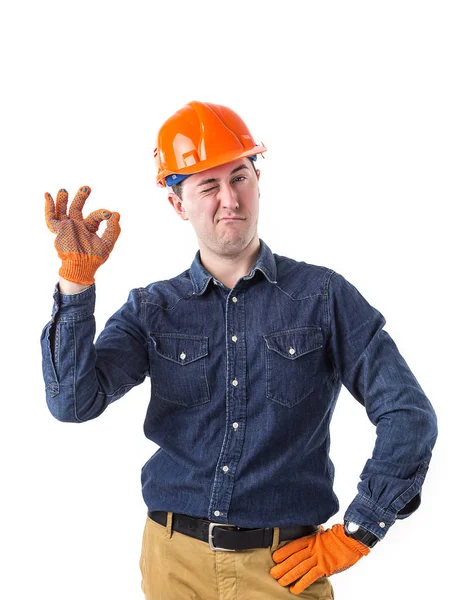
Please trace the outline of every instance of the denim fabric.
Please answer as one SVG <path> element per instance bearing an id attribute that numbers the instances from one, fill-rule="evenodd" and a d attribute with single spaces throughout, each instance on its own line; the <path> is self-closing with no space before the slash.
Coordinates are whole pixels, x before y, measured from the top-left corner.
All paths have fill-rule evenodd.
<path id="1" fill-rule="evenodd" d="M 199 251 L 190 268 L 176 277 L 130 291 L 127 302 L 109 320 L 95 343 L 95 286 L 74 295 L 64 295 L 55 290 L 52 318 L 42 332 L 43 368 L 48 406 L 53 415 L 61 421 L 82 422 L 99 416 L 107 406 L 150 376 L 151 395 L 144 426 L 145 435 L 160 447 L 142 468 L 142 493 L 148 509 L 172 511 L 245 527 L 278 526 L 324 523 L 339 510 L 338 500 L 333 491 L 334 468 L 329 456 L 329 425 L 342 384 L 364 407 L 377 432 L 375 447 L 361 474 L 357 494 L 344 516 L 382 538 L 397 518 L 406 518 L 417 506 L 437 433 L 436 417 L 431 404 L 389 334 L 383 328 L 386 319 L 343 276 L 326 267 L 308 264 L 272 253 L 268 246 L 260 239 L 260 252 L 254 267 L 229 290 L 202 266 Z M 54 348 L 49 331 L 55 325 Z"/>

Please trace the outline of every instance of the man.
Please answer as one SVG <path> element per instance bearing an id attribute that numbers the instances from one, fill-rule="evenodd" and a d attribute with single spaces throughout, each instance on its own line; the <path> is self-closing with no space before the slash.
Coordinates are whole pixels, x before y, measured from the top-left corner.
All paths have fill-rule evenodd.
<path id="1" fill-rule="evenodd" d="M 141 556 L 142 586 L 147 599 L 259 599 L 299 597 L 314 599 L 334 598 L 329 576 L 355 564 L 384 536 L 395 521 L 415 512 L 437 434 L 436 419 L 432 406 L 384 327 L 385 319 L 345 278 L 331 269 L 275 255 L 257 234 L 260 177 L 255 161 L 267 148 L 256 144 L 243 120 L 228 107 L 192 101 L 167 120 L 159 131 L 156 156 L 158 185 L 171 187 L 167 198 L 181 219 L 191 221 L 200 247 L 190 268 L 174 278 L 131 291 L 127 302 L 109 321 L 94 346 L 94 272 L 108 257 L 120 233 L 119 214 L 99 209 L 83 220 L 82 209 L 91 188 L 80 188 L 67 214 L 67 192 L 60 190 L 55 203 L 46 193 L 46 217 L 49 228 L 57 235 L 55 244 L 63 261 L 52 318 L 42 334 L 44 375 L 51 414 L 63 421 L 81 422 L 99 416 L 108 405 L 150 376 L 152 393 L 145 421 L 145 435 L 160 447 L 142 469 L 142 493 L 148 509 Z M 333 466 L 329 458 L 329 424 L 342 383 L 364 407 L 377 432 L 376 446 L 361 475 L 357 494 L 346 511 L 344 523 L 325 529 L 322 525 L 339 510 L 333 487 Z M 102 219 L 109 225 L 101 238 L 95 233 Z"/>

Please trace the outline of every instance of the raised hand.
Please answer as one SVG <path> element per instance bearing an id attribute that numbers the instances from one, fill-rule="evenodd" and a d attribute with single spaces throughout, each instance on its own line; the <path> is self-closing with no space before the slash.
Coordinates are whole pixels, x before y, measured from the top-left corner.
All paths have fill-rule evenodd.
<path id="1" fill-rule="evenodd" d="M 90 286 L 95 281 L 94 276 L 97 268 L 107 260 L 121 231 L 119 223 L 120 215 L 104 209 L 100 209 L 92 212 L 84 219 L 82 213 L 83 207 L 91 191 L 90 186 L 83 186 L 78 191 L 67 212 L 68 192 L 63 189 L 59 190 L 56 199 L 56 207 L 51 195 L 47 192 L 45 196 L 45 217 L 48 228 L 57 235 L 55 241 L 55 246 L 62 263 L 59 273 L 66 280 Z M 103 220 L 107 220 L 107 227 L 101 237 L 96 234 L 100 224 Z"/>

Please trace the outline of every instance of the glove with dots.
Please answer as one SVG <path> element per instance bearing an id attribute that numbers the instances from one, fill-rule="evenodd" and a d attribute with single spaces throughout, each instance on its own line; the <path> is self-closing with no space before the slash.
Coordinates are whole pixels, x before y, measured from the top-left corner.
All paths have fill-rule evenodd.
<path id="1" fill-rule="evenodd" d="M 82 215 L 82 209 L 91 191 L 90 186 L 83 186 L 78 191 L 67 212 L 68 192 L 63 189 L 59 190 L 56 199 L 56 207 L 51 195 L 47 192 L 45 196 L 45 217 L 48 228 L 56 235 L 55 244 L 58 254 L 62 261 L 62 265 L 58 274 L 66 280 L 86 285 L 94 284 L 94 275 L 99 266 L 107 260 L 121 231 L 119 223 L 120 215 L 103 209 L 97 210 L 91 213 L 84 219 Z M 96 234 L 101 221 L 107 221 L 107 227 L 101 237 Z"/>

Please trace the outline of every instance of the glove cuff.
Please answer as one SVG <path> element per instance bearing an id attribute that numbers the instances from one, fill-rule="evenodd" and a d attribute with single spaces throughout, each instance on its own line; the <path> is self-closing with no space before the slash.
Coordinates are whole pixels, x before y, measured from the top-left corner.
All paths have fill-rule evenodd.
<path id="1" fill-rule="evenodd" d="M 71 259 L 63 259 L 61 268 L 59 270 L 59 275 L 69 281 L 85 285 L 92 285 L 95 281 L 94 275 L 97 269 L 102 263 L 101 257 L 91 256 L 85 256 L 85 260 L 82 260 L 82 255 L 79 255 L 79 262 Z"/>
<path id="2" fill-rule="evenodd" d="M 337 536 L 341 538 L 342 542 L 348 546 L 351 549 L 362 556 L 369 554 L 370 548 L 364 544 L 346 535 L 343 525 L 339 524 L 338 525 L 334 525 L 332 529 L 334 530 Z"/>

